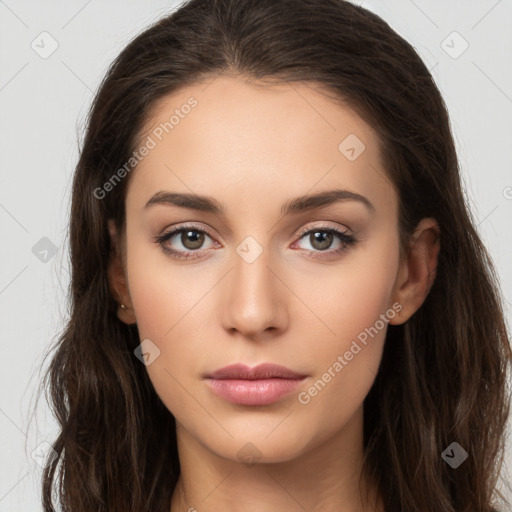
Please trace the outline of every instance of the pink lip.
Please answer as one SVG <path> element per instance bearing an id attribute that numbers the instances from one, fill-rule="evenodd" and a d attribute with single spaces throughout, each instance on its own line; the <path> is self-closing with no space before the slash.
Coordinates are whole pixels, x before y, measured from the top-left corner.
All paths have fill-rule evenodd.
<path id="1" fill-rule="evenodd" d="M 306 376 L 297 373 L 285 367 L 269 363 L 259 365 L 251 369 L 247 366 L 239 364 L 230 365 L 220 369 L 206 376 L 206 380 L 213 392 L 233 403 L 244 405 L 267 405 L 275 402 L 289 394 L 299 386 Z"/>

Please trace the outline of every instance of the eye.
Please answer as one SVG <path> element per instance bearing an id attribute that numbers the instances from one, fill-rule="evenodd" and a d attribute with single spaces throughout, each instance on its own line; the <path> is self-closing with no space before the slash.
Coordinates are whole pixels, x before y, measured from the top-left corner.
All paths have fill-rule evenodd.
<path id="1" fill-rule="evenodd" d="M 300 236 L 300 240 L 305 239 L 314 250 L 306 249 L 311 253 L 308 257 L 322 257 L 324 253 L 332 255 L 344 252 L 349 246 L 354 245 L 357 241 L 356 237 L 340 230 L 330 227 L 317 227 L 319 228 L 310 229 L 302 232 Z M 338 247 L 328 250 L 334 244 L 332 243 L 338 241 Z"/>
<path id="2" fill-rule="evenodd" d="M 179 259 L 190 259 L 199 257 L 191 253 L 198 252 L 198 249 L 202 249 L 206 237 L 211 238 L 206 230 L 198 228 L 192 225 L 188 225 L 175 228 L 155 238 L 155 242 L 159 244 L 164 252 L 173 256 Z M 183 248 L 176 249 L 170 246 L 177 244 Z"/>
<path id="3" fill-rule="evenodd" d="M 155 238 L 155 242 L 160 245 L 164 252 L 178 259 L 192 259 L 200 257 L 203 250 L 208 250 L 203 247 L 206 238 L 212 239 L 208 232 L 193 225 L 186 225 L 177 227 Z M 335 255 L 344 252 L 349 246 L 354 245 L 357 241 L 356 237 L 340 230 L 330 227 L 321 226 L 317 228 L 311 229 L 304 231 L 300 234 L 299 241 L 306 239 L 310 244 L 313 249 L 305 249 L 307 257 L 316 258 L 326 255 Z M 339 247 L 328 250 L 337 239 Z M 211 248 L 217 244 L 217 242 L 213 242 Z M 174 247 L 178 243 L 178 249 Z"/>

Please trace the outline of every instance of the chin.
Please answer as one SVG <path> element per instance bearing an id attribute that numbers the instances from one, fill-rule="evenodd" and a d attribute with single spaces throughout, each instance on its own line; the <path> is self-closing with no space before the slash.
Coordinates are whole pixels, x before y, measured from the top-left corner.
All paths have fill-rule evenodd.
<path id="1" fill-rule="evenodd" d="M 307 449 L 308 440 L 304 436 L 304 432 L 299 426 L 293 427 L 296 435 L 292 434 L 289 426 L 278 434 L 277 430 L 269 434 L 270 430 L 258 431 L 245 429 L 238 432 L 230 430 L 233 438 L 226 435 L 219 438 L 203 440 L 202 444 L 209 450 L 220 457 L 249 466 L 264 463 L 278 463 L 290 461 L 302 455 Z"/>

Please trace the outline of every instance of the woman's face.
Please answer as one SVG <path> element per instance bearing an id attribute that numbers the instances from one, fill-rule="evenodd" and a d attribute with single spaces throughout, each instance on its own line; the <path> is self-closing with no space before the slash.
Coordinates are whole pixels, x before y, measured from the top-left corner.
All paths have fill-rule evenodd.
<path id="1" fill-rule="evenodd" d="M 283 461 L 293 459 L 351 428 L 361 429 L 362 405 L 378 371 L 388 322 L 398 323 L 396 292 L 401 270 L 398 233 L 397 196 L 382 166 L 376 133 L 359 116 L 303 84 L 255 86 L 235 78 L 224 76 L 186 88 L 158 102 L 141 140 L 147 149 L 130 179 L 127 195 L 126 272 L 129 296 L 140 335 L 148 374 L 159 397 L 176 418 L 178 434 L 227 459 L 238 460 Z M 206 378 L 218 369 L 238 363 L 252 368 L 265 362 L 284 366 L 302 378 L 242 380 Z M 176 227 L 184 230 L 164 240 L 155 241 Z M 180 194 L 197 197 L 190 204 Z M 332 191 L 321 200 L 308 199 Z"/>

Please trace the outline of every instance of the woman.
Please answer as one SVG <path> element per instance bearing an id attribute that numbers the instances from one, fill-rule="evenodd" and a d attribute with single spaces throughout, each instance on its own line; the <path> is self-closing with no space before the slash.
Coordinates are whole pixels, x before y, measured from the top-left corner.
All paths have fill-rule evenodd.
<path id="1" fill-rule="evenodd" d="M 46 375 L 61 432 L 53 447 L 60 457 L 47 465 L 43 483 L 44 510 L 55 510 L 51 489 L 59 482 L 59 501 L 66 511 L 266 511 L 283 510 L 491 512 L 496 509 L 496 485 L 508 411 L 507 374 L 512 355 L 493 267 L 465 204 L 446 106 L 426 67 L 410 45 L 373 13 L 342 0 L 191 0 L 135 38 L 112 64 L 92 105 L 86 135 L 74 178 L 70 231 L 72 272 L 71 315 Z"/>

